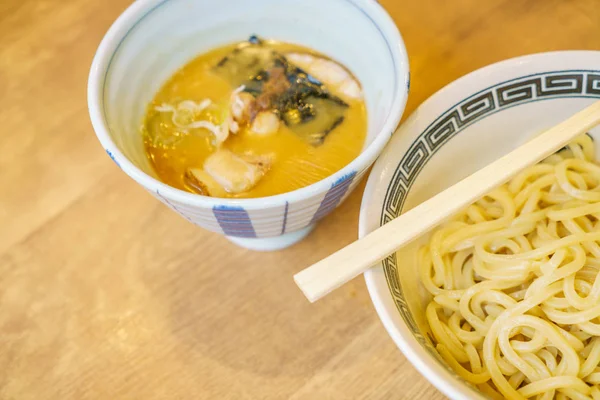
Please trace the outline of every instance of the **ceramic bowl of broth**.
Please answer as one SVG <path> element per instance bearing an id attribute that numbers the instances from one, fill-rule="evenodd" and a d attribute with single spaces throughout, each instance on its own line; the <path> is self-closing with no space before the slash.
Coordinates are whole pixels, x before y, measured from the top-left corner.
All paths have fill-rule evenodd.
<path id="1" fill-rule="evenodd" d="M 127 174 L 167 206 L 194 224 L 225 236 L 238 245 L 257 250 L 282 249 L 304 238 L 320 220 L 338 206 L 351 192 L 386 145 L 401 118 L 408 94 L 409 72 L 405 47 L 395 24 L 379 4 L 371 0 L 285 0 L 265 0 L 249 2 L 244 0 L 140 0 L 131 5 L 115 22 L 102 41 L 93 62 L 88 83 L 88 102 L 94 130 L 108 155 Z"/>
<path id="2" fill-rule="evenodd" d="M 401 126 L 375 165 L 368 181 L 362 203 L 359 228 L 361 237 L 454 184 L 522 144 L 535 135 L 555 125 L 600 98 L 600 52 L 566 51 L 531 55 L 501 62 L 469 74 L 448 85 L 423 103 Z M 480 346 L 486 345 L 487 319 L 480 327 L 456 316 L 472 303 L 456 303 L 436 286 L 446 285 L 429 268 L 429 261 L 423 258 L 436 246 L 431 232 L 390 256 L 365 274 L 368 290 L 384 326 L 401 351 L 430 382 L 451 399 L 520 398 L 560 398 L 571 390 L 577 391 L 572 398 L 588 398 L 594 384 L 587 372 L 569 382 L 547 381 L 541 388 L 527 387 L 535 378 L 536 372 L 528 377 L 512 365 L 503 364 L 504 378 L 490 379 Z M 501 345 L 504 361 L 522 356 L 532 368 L 524 370 L 559 375 L 560 356 L 552 349 L 529 353 L 526 330 L 524 338 L 512 331 Z M 440 261 L 458 254 L 459 261 L 443 273 L 465 273 L 470 268 L 475 268 L 474 281 L 452 278 L 456 296 L 464 296 L 461 291 L 489 278 L 468 260 L 480 259 L 476 239 L 456 246 L 456 253 L 440 251 Z M 498 204 L 487 196 L 459 218 L 449 221 L 457 229 L 480 222 L 485 223 L 501 217 L 496 213 Z M 532 190 L 526 208 L 544 207 L 554 201 L 554 207 L 563 207 L 562 200 L 552 200 L 552 196 L 565 197 L 560 185 L 554 185 L 551 171 L 541 195 Z M 516 290 L 495 293 L 481 301 L 480 318 L 490 318 L 490 323 L 504 310 L 491 306 L 496 302 L 522 300 L 523 294 Z M 528 228 L 527 233 L 497 245 L 500 257 L 520 251 L 518 246 L 536 246 L 537 232 Z M 543 333 L 550 335 L 560 327 L 575 334 L 585 347 L 595 338 L 569 324 L 547 324 L 553 315 L 537 313 L 546 319 L 545 326 L 554 326 Z M 600 128 L 596 127 L 589 132 L 593 139 L 583 138 L 590 153 L 585 157 L 599 159 Z M 550 171 L 564 161 L 559 157 L 584 157 L 581 152 L 570 153 L 570 148 L 557 153 L 539 171 Z M 449 365 L 447 361 L 468 347 L 469 340 L 473 344 L 468 357 Z M 507 345 L 514 343 L 523 345 L 519 351 L 509 353 Z M 434 332 L 432 320 L 443 321 L 444 326 Z M 506 379 L 503 384 L 513 386 L 498 394 L 502 379 Z M 521 183 L 535 182 L 536 172 Z M 588 174 L 596 186 L 600 181 Z M 450 356 L 441 349 L 452 348 Z M 579 290 L 586 291 L 584 281 Z M 543 225 L 537 225 L 543 235 Z M 580 357 L 590 357 L 584 351 Z M 448 337 L 452 344 L 444 343 Z"/>

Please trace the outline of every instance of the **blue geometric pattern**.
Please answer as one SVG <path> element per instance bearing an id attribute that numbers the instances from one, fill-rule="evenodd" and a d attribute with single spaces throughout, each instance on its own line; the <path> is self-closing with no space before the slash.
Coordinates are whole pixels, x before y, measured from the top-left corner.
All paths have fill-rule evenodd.
<path id="1" fill-rule="evenodd" d="M 213 209 L 213 213 L 225 235 L 234 237 L 255 238 L 256 234 L 249 216 L 247 212 L 243 207 L 235 206 L 215 206 Z"/>
<path id="2" fill-rule="evenodd" d="M 283 222 L 281 233 L 282 235 L 285 233 L 287 222 L 288 213 L 289 209 L 289 203 L 290 202 L 286 201 L 284 213 L 284 217 Z"/>
<path id="3" fill-rule="evenodd" d="M 175 205 L 160 193 L 159 190 L 156 190 L 156 194 L 158 198 L 162 200 L 166 205 L 189 221 L 189 222 L 194 223 L 187 215 L 187 214 L 178 209 Z"/>
<path id="4" fill-rule="evenodd" d="M 110 150 L 106 149 L 105 148 L 107 155 L 108 153 L 108 155 L 119 168 L 120 168 L 120 164 L 119 163 L 114 156 Z"/>
<path id="5" fill-rule="evenodd" d="M 325 196 L 311 221 L 313 223 L 321 219 L 336 207 L 348 190 L 356 175 L 355 171 L 343 176 L 336 181 L 328 191 Z"/>
<path id="6" fill-rule="evenodd" d="M 464 99 L 441 114 L 415 139 L 398 164 L 386 192 L 380 219 L 380 227 L 396 218 L 402 213 L 405 201 L 414 182 L 423 168 L 438 150 L 467 127 L 497 112 L 517 105 L 557 98 L 600 98 L 600 70 L 568 70 L 538 73 L 510 80 L 493 85 Z M 395 252 L 382 261 L 382 264 L 388 287 L 400 314 L 418 342 L 426 348 L 452 373 L 456 376 L 441 359 L 429 340 L 420 332 L 407 303 L 399 277 L 399 265 Z"/>

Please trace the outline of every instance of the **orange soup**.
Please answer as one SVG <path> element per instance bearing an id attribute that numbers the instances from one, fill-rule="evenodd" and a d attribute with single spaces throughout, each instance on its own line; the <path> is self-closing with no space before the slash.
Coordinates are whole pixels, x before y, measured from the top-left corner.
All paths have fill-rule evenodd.
<path id="1" fill-rule="evenodd" d="M 147 156 L 160 179 L 171 186 L 194 193 L 216 197 L 245 198 L 272 196 L 301 188 L 323 179 L 344 167 L 360 153 L 365 141 L 367 126 L 367 117 L 360 83 L 346 68 L 324 56 L 301 46 L 251 37 L 249 41 L 218 48 L 200 56 L 183 67 L 166 82 L 149 105 L 142 129 Z"/>

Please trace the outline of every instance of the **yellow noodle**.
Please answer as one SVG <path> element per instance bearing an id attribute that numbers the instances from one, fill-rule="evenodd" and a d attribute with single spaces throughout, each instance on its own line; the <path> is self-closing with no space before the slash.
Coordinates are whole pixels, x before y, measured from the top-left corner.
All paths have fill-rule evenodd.
<path id="1" fill-rule="evenodd" d="M 432 297 L 425 314 L 438 352 L 455 372 L 491 398 L 556 400 L 565 399 L 600 399 L 600 166 L 596 165 L 594 144 L 589 136 L 583 135 L 572 142 L 566 149 L 523 171 L 509 182 L 467 208 L 433 234 L 428 244 L 419 251 L 418 259 L 421 282 Z"/>

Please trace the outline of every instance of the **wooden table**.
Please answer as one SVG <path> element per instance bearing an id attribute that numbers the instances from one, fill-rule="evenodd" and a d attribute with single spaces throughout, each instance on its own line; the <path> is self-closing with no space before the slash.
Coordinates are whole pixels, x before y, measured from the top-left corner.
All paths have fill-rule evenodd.
<path id="1" fill-rule="evenodd" d="M 1 0 L 0 7 L 0 400 L 90 399 L 443 399 L 399 352 L 375 315 L 362 279 L 357 279 L 317 304 L 309 305 L 290 278 L 295 272 L 355 239 L 362 186 L 305 241 L 287 251 L 268 254 L 254 253 L 235 247 L 222 237 L 198 229 L 167 209 L 117 169 L 100 147 L 89 123 L 86 102 L 86 81 L 91 59 L 102 36 L 130 0 Z M 600 0 L 418 0 L 382 0 L 400 28 L 410 54 L 412 84 L 407 113 L 447 83 L 472 70 L 509 57 L 552 49 L 600 49 Z"/>

